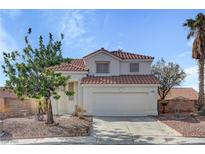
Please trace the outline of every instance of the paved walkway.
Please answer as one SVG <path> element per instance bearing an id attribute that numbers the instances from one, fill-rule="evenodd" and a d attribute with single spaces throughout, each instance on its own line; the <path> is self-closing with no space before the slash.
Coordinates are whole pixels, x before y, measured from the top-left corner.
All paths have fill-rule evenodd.
<path id="1" fill-rule="evenodd" d="M 125 118 L 101 117 L 95 117 L 94 119 L 93 130 L 90 136 L 86 137 L 61 137 L 53 138 L 31 139 L 25 139 L 6 141 L 0 141 L 0 144 L 137 144 L 194 144 L 205 144 L 205 138 L 183 137 L 179 133 L 162 123 L 150 117 Z"/>

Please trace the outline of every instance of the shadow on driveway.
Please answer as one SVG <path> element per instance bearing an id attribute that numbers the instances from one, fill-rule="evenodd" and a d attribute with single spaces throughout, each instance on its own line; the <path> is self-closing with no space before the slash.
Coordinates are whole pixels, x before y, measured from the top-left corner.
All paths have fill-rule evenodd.
<path id="1" fill-rule="evenodd" d="M 162 124 L 154 118 L 150 117 L 146 116 L 148 117 L 94 117 L 93 122 L 93 134 L 96 138 L 97 140 L 97 144 L 166 144 L 167 142 L 164 138 L 164 137 L 169 136 L 176 136 L 176 132 L 170 128 L 165 126 L 166 125 Z"/>

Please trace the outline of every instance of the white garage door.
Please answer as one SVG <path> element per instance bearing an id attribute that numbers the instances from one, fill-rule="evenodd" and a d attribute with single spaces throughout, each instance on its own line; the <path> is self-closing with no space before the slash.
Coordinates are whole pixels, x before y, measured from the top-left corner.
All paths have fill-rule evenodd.
<path id="1" fill-rule="evenodd" d="M 149 114 L 150 110 L 152 110 L 152 106 L 149 100 L 148 93 L 144 92 L 120 92 L 122 93 L 116 92 L 109 93 L 103 92 L 104 93 L 100 92 L 101 93 L 93 93 L 94 97 L 93 98 L 93 114 L 97 116 L 130 116 L 145 115 Z"/>

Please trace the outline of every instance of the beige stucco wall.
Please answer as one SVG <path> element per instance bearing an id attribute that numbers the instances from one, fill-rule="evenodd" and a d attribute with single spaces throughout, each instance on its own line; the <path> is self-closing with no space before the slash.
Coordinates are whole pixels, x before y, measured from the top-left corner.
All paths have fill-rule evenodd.
<path id="1" fill-rule="evenodd" d="M 86 114 L 90 115 L 94 114 L 93 106 L 95 102 L 103 101 L 103 98 L 106 98 L 110 103 L 110 104 L 103 104 L 102 108 L 106 109 L 107 105 L 113 108 L 117 105 L 112 102 L 120 102 L 119 107 L 123 108 L 124 106 L 128 110 L 132 111 L 132 113 L 127 112 L 124 116 L 134 116 L 141 115 L 139 116 L 150 115 L 157 115 L 157 85 L 132 85 L 134 84 L 128 85 L 81 85 L 80 82 L 83 77 L 87 76 L 88 72 L 61 72 L 65 76 L 69 75 L 71 77 L 69 82 L 75 82 L 75 90 L 74 101 L 70 102 L 64 92 L 60 91 L 61 98 L 57 101 L 52 98 L 53 110 L 54 114 L 72 114 L 74 110 L 74 106 L 77 104 L 83 106 L 86 111 Z M 89 70 L 89 75 L 102 76 L 115 76 L 127 74 L 150 74 L 151 64 L 152 61 L 135 60 L 131 60 L 123 61 L 108 54 L 103 52 L 100 52 L 90 57 L 84 58 L 86 66 Z M 110 73 L 100 74 L 96 74 L 96 61 L 110 61 Z M 139 62 L 139 73 L 130 73 L 130 62 Z M 116 115 L 119 113 L 104 113 L 110 115 Z M 128 100 L 123 102 L 121 99 Z M 113 93 L 113 96 L 109 95 Z"/>
<path id="2" fill-rule="evenodd" d="M 78 83 L 76 82 L 74 82 L 74 92 L 75 92 L 73 97 L 75 98 L 73 100 L 69 100 L 69 98 L 65 93 L 63 90 L 58 90 L 58 94 L 61 96 L 59 100 L 51 99 L 53 107 L 53 113 L 58 115 L 65 114 L 72 114 L 74 111 L 75 105 L 78 104 L 78 91 L 77 93 L 78 87 Z"/>
<path id="3" fill-rule="evenodd" d="M 71 101 L 62 89 L 59 88 L 58 92 L 60 95 L 61 96 L 59 100 L 56 100 L 52 98 L 51 99 L 53 109 L 53 113 L 56 114 L 71 114 L 75 111 L 74 110 L 75 105 L 82 105 L 83 102 L 82 97 L 82 86 L 80 84 L 81 79 L 86 76 L 87 73 L 85 72 L 61 72 L 62 74 L 66 76 L 70 76 L 70 78 L 66 86 L 66 91 L 67 89 L 69 81 L 70 82 L 74 82 L 74 92 L 75 92 L 74 96 L 74 100 Z"/>
<path id="4" fill-rule="evenodd" d="M 61 96 L 60 100 L 56 101 L 57 100 L 52 99 L 53 110 L 54 114 L 72 114 L 74 111 L 74 106 L 77 104 L 82 106 L 86 110 L 86 114 L 91 115 L 95 114 L 93 107 L 95 102 L 104 101 L 110 104 L 103 103 L 102 110 L 108 107 L 113 109 L 117 106 L 122 109 L 126 107 L 125 113 L 121 113 L 120 116 L 138 116 L 153 115 L 157 115 L 157 85 L 100 85 L 80 85 L 80 81 L 82 77 L 86 76 L 86 74 L 70 74 L 71 80 L 70 78 L 69 82 L 74 82 L 74 90 L 75 92 L 73 101 L 69 101 L 68 97 L 66 96 L 64 92 L 59 90 Z M 116 114 L 115 112 L 109 113 L 105 111 L 105 116 L 115 116 L 119 115 L 116 109 Z M 118 101 L 121 104 L 113 104 Z M 109 101 L 105 99 L 109 97 Z M 101 115 L 103 115 L 103 111 L 101 111 Z M 104 96 L 103 93 L 108 93 Z M 64 73 L 65 76 L 69 74 Z M 102 95 L 95 95 L 98 94 L 102 94 Z M 99 100 L 96 100 L 96 96 L 97 98 Z M 121 100 L 124 99 L 124 101 Z"/>
<path id="5" fill-rule="evenodd" d="M 86 65 L 88 69 L 89 67 L 89 73 L 90 75 L 101 76 L 112 76 L 125 75 L 132 74 L 130 75 L 137 74 L 150 74 L 151 72 L 151 66 L 152 60 L 123 60 L 117 59 L 108 54 L 103 52 L 102 52 L 97 53 L 97 54 L 90 57 L 84 59 Z M 110 63 L 110 71 L 111 72 L 102 74 L 96 73 L 96 61 L 109 61 Z M 130 72 L 130 63 L 135 63 L 133 62 L 139 63 L 139 72 Z"/>
<path id="6" fill-rule="evenodd" d="M 126 75 L 131 74 L 150 74 L 151 72 L 151 63 L 153 62 L 149 61 L 145 61 L 133 60 L 131 62 L 131 60 L 129 61 L 122 61 L 120 64 L 120 74 Z M 139 72 L 130 72 L 130 63 L 134 63 L 133 62 L 139 63 Z"/>
<path id="7" fill-rule="evenodd" d="M 115 75 L 116 76 L 120 74 L 120 61 L 118 59 L 114 58 L 109 55 L 105 53 L 100 52 L 100 53 L 97 54 L 89 58 L 87 58 L 85 59 L 85 63 L 87 67 L 88 69 L 89 67 L 89 73 L 90 75 L 103 76 L 109 76 L 113 75 L 113 76 Z M 110 63 L 110 68 L 109 73 L 103 73 L 105 74 L 97 73 L 96 72 L 96 61 L 109 61 Z"/>

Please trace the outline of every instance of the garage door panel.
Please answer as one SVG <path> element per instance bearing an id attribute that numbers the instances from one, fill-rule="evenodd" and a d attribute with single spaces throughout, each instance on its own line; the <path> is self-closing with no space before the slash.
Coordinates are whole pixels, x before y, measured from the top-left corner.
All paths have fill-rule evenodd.
<path id="1" fill-rule="evenodd" d="M 93 93 L 94 97 L 93 106 L 93 111 L 94 115 L 101 116 L 130 116 L 139 115 L 146 112 L 150 109 L 150 105 L 148 93 L 144 92 L 114 92 L 110 93 L 104 92 L 99 92 L 97 93 Z"/>

